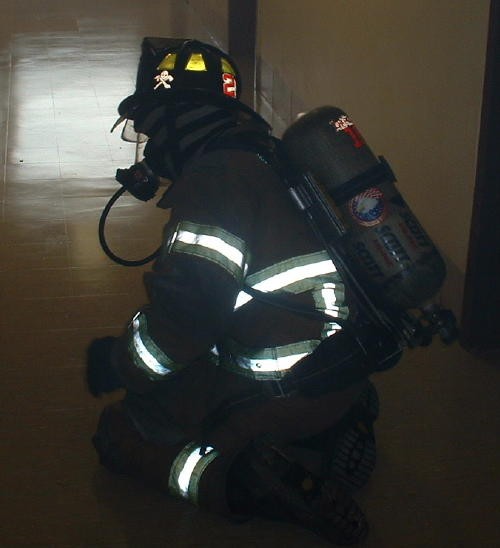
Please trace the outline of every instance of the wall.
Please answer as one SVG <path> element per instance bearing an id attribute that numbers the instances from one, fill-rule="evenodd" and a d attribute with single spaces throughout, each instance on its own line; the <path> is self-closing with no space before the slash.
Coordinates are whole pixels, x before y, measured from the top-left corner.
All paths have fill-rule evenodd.
<path id="1" fill-rule="evenodd" d="M 185 0 L 191 12 L 191 18 L 198 23 L 198 30 L 195 25 L 191 27 L 195 31 L 199 30 L 199 33 L 190 35 L 190 37 L 194 37 L 200 39 L 205 39 L 208 37 L 216 46 L 226 49 L 228 41 L 227 23 L 228 5 L 228 0 Z"/>
<path id="2" fill-rule="evenodd" d="M 258 18 L 257 109 L 273 126 L 278 136 L 299 112 L 325 104 L 333 104 L 346 110 L 355 121 L 375 153 L 384 155 L 390 162 L 397 177 L 399 189 L 442 253 L 447 263 L 449 275 L 442 293 L 443 302 L 460 316 L 471 217 L 487 33 L 489 0 L 405 0 L 319 0 L 309 3 L 299 0 L 260 0 Z M 227 45 L 227 18 L 228 0 L 186 0 L 193 13 L 184 33 L 210 40 L 224 49 Z"/>
<path id="3" fill-rule="evenodd" d="M 450 276 L 443 291 L 443 300 L 459 314 L 466 262 L 474 182 L 486 43 L 489 1 L 485 0 L 421 0 L 417 1 L 383 0 L 316 0 L 312 3 L 295 0 L 266 0 L 259 3 L 258 54 L 258 108 L 280 133 L 299 111 L 326 104 L 333 104 L 346 110 L 355 121 L 375 153 L 384 155 L 390 162 L 398 178 L 398 188 L 446 258 Z"/>

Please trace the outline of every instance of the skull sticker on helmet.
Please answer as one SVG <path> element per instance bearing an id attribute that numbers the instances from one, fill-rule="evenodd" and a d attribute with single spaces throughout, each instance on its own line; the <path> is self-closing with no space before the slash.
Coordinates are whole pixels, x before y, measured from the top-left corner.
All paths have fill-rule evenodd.
<path id="1" fill-rule="evenodd" d="M 166 70 L 164 70 L 154 77 L 154 81 L 157 82 L 153 89 L 155 90 L 161 86 L 163 86 L 163 88 L 167 89 L 171 88 L 171 87 L 170 83 L 174 80 L 173 76 Z"/>

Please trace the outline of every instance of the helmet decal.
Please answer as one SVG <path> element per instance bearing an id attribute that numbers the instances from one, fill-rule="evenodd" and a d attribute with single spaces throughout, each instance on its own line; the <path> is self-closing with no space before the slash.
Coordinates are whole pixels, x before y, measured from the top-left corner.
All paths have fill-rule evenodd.
<path id="1" fill-rule="evenodd" d="M 163 86 L 163 88 L 167 89 L 171 88 L 170 82 L 171 83 L 174 79 L 174 77 L 170 74 L 168 70 L 162 70 L 159 74 L 154 77 L 154 82 L 155 80 L 156 84 L 154 87 L 154 91 L 155 90 L 161 86 Z"/>
<path id="2" fill-rule="evenodd" d="M 234 75 L 229 73 L 222 73 L 223 91 L 224 94 L 233 98 L 237 98 L 237 86 L 236 79 Z"/>

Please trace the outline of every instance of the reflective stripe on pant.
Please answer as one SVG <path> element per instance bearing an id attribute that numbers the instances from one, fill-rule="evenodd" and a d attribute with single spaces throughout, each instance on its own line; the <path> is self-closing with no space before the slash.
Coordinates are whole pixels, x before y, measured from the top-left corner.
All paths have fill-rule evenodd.
<path id="1" fill-rule="evenodd" d="M 183 443 L 170 446 L 154 444 L 144 439 L 139 433 L 125 411 L 121 402 L 106 406 L 101 415 L 96 433 L 93 438 L 93 443 L 98 454 L 102 465 L 112 472 L 135 477 L 150 486 L 182 497 L 204 508 L 226 515 L 230 514 L 226 498 L 226 477 L 234 455 L 219 456 L 213 450 L 206 453 L 204 457 L 199 456 L 199 444 L 191 443 Z"/>
<path id="2" fill-rule="evenodd" d="M 282 346 L 257 349 L 249 349 L 245 348 L 233 341 L 229 340 L 224 343 L 226 361 L 221 361 L 221 366 L 230 370 L 258 381 L 275 380 L 280 380 L 296 363 L 309 354 L 320 344 L 320 340 L 308 340 Z"/>
<path id="3" fill-rule="evenodd" d="M 155 342 L 149 334 L 146 314 L 142 312 L 138 312 L 133 318 L 129 325 L 128 332 L 128 347 L 129 355 L 135 365 L 143 370 L 150 379 L 157 380 L 164 378 L 182 369 L 185 366 L 176 362 L 169 357 Z"/>
<path id="4" fill-rule="evenodd" d="M 192 442 L 185 446 L 175 459 L 170 469 L 169 482 L 169 489 L 172 494 L 189 500 L 196 505 L 198 504 L 198 493 L 200 481 L 206 469 L 219 455 L 217 451 L 211 446 L 203 447 L 199 444 Z"/>

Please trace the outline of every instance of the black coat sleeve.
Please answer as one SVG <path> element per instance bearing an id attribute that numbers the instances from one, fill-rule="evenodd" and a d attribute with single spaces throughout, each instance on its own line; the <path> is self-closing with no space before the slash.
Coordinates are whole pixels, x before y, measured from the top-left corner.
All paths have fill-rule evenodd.
<path id="1" fill-rule="evenodd" d="M 209 153 L 187 167 L 169 195 L 172 211 L 171 217 L 165 228 L 161 252 L 151 271 L 144 275 L 144 281 L 149 300 L 143 311 L 146 315 L 149 334 L 158 346 L 175 362 L 187 366 L 197 363 L 221 339 L 231 323 L 235 301 L 242 284 L 242 279 L 232 275 L 215 261 L 202 256 L 172 249 L 172 237 L 183 223 L 214 229 L 229 234 L 243 243 L 247 259 L 251 260 L 252 238 L 259 220 L 260 203 L 258 188 L 260 161 L 252 153 L 228 150 Z M 125 348 L 129 335 L 125 335 L 119 355 L 119 371 L 128 388 L 142 390 L 155 383 L 133 363 Z"/>

